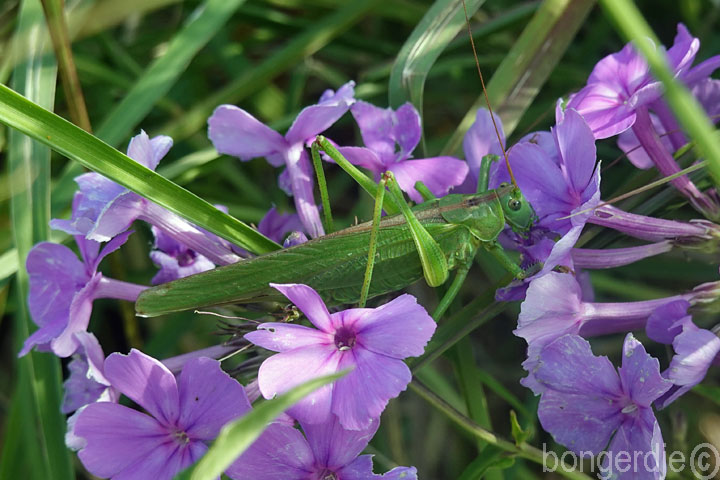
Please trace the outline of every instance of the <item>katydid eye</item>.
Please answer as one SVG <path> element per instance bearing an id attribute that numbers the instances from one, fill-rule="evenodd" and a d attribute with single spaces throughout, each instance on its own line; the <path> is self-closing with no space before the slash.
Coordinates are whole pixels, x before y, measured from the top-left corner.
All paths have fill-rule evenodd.
<path id="1" fill-rule="evenodd" d="M 499 186 L 499 188 L 504 188 L 510 185 L 509 184 L 508 182 L 502 182 Z"/>
<path id="2" fill-rule="evenodd" d="M 520 210 L 521 206 L 521 201 L 516 199 L 510 199 L 508 202 L 508 206 L 511 210 L 516 211 Z"/>

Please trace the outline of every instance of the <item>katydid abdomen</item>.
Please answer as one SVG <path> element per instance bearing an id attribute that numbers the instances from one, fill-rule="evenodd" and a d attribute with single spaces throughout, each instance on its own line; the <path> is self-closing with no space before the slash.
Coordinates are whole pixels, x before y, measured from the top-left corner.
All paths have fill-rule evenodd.
<path id="1" fill-rule="evenodd" d="M 370 223 L 359 225 L 292 247 L 154 287 L 142 293 L 136 304 L 138 315 L 155 316 L 167 313 L 222 304 L 283 301 L 283 297 L 270 287 L 268 283 L 301 283 L 309 285 L 319 293 L 328 304 L 355 303 L 359 298 L 368 258 Z M 414 208 L 416 215 L 444 252 L 450 270 L 470 260 L 481 242 L 494 241 L 504 227 L 505 220 L 497 191 L 491 191 L 484 194 L 463 196 L 457 195 L 427 202 Z M 380 226 L 374 271 L 369 292 L 370 297 L 402 289 L 423 277 L 423 271 L 415 245 L 402 215 L 397 215 L 383 220 Z"/>

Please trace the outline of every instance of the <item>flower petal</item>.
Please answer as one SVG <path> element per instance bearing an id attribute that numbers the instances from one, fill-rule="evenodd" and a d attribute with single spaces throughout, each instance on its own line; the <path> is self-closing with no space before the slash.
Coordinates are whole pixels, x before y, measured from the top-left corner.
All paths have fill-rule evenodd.
<path id="1" fill-rule="evenodd" d="M 173 142 L 171 138 L 167 136 L 157 136 L 150 139 L 142 129 L 141 133 L 132 138 L 129 144 L 127 152 L 128 156 L 142 165 L 152 170 L 155 170 L 159 162 L 167 153 L 172 146 Z"/>
<path id="2" fill-rule="evenodd" d="M 589 343 L 577 335 L 565 335 L 544 348 L 540 355 L 540 360 L 534 374 L 535 379 L 545 387 L 538 410 L 538 416 L 544 429 L 552 434 L 555 440 L 577 453 L 587 451 L 597 454 L 606 446 L 613 431 L 618 428 L 622 420 L 622 392 L 620 382 L 613 366 L 606 357 L 595 357 L 592 353 Z"/>
<path id="3" fill-rule="evenodd" d="M 625 338 L 623 349 L 622 365 L 618 370 L 623 388 L 635 404 L 644 407 L 648 407 L 671 387 L 673 383 L 661 377 L 659 361 L 648 354 L 641 343 L 635 339 L 631 332 Z"/>
<path id="4" fill-rule="evenodd" d="M 98 217 L 94 227 L 87 233 L 87 238 L 93 240 L 100 242 L 106 242 L 127 229 L 142 213 L 143 206 L 146 201 L 143 198 L 131 191 L 126 191 L 108 203 Z"/>
<path id="5" fill-rule="evenodd" d="M 376 177 L 383 173 L 387 170 L 387 166 L 382 161 L 378 155 L 372 149 L 361 147 L 339 147 L 338 150 L 350 163 L 370 170 Z"/>
<path id="6" fill-rule="evenodd" d="M 463 141 L 463 149 L 469 168 L 470 175 L 474 180 L 475 185 L 477 184 L 478 174 L 483 156 L 490 154 L 502 155 L 502 150 L 489 111 L 484 108 L 478 108 L 475 121 L 465 135 Z M 505 142 L 505 136 L 501 119 L 496 115 L 494 115 L 503 143 Z"/>
<path id="7" fill-rule="evenodd" d="M 417 304 L 416 298 L 411 295 L 405 294 L 378 308 L 372 309 L 356 321 L 354 325 L 358 342 L 365 348 L 373 352 L 394 358 L 403 359 L 407 357 L 416 357 L 422 355 L 426 345 L 435 331 L 436 324 L 423 307 Z"/>
<path id="8" fill-rule="evenodd" d="M 321 465 L 332 470 L 337 470 L 353 461 L 365 448 L 376 433 L 380 422 L 375 418 L 366 429 L 358 430 L 348 430 L 343 428 L 336 415 L 332 415 L 328 421 L 320 424 L 301 424 L 316 461 Z"/>
<path id="9" fill-rule="evenodd" d="M 394 115 L 394 123 L 392 132 L 392 136 L 400 149 L 398 156 L 403 158 L 408 157 L 419 143 L 422 133 L 420 116 L 412 103 L 406 102 L 395 110 Z"/>
<path id="10" fill-rule="evenodd" d="M 352 430 L 359 430 L 367 428 L 373 420 L 379 418 L 390 398 L 394 398 L 405 390 L 412 377 L 409 369 L 403 361 L 378 354 L 357 346 L 343 353 L 338 370 L 355 367 L 355 369 L 336 382 L 333 397 L 332 410 L 339 418 L 340 422 L 344 428 Z"/>
<path id="11" fill-rule="evenodd" d="M 305 230 L 309 234 L 311 238 L 315 238 L 324 235 L 323 227 L 319 215 L 319 210 L 315 202 L 313 193 L 314 185 L 314 172 L 307 153 L 301 143 L 286 151 L 285 159 L 286 168 L 285 172 L 288 177 L 297 212 Z"/>
<path id="12" fill-rule="evenodd" d="M 59 321 L 66 323 L 69 310 L 72 299 L 76 292 L 89 281 L 90 277 L 86 271 L 84 265 L 70 249 L 63 245 L 47 242 L 42 242 L 35 245 L 28 254 L 26 262 L 30 288 L 28 298 L 29 309 L 34 322 L 41 327 L 48 324 L 55 324 Z"/>
<path id="13" fill-rule="evenodd" d="M 89 404 L 78 416 L 74 428 L 74 434 L 84 439 L 87 445 L 77 454 L 84 465 L 93 475 L 105 478 L 114 477 L 149 456 L 164 464 L 172 454 L 173 449 L 166 446 L 169 439 L 167 431 L 152 417 L 119 404 L 105 402 Z"/>
<path id="14" fill-rule="evenodd" d="M 269 350 L 277 352 L 283 352 L 307 346 L 318 345 L 332 345 L 333 341 L 333 337 L 329 334 L 321 331 L 301 325 L 296 325 L 284 323 L 265 323 L 258 326 L 258 329 L 245 335 L 244 338 L 256 345 Z"/>
<path id="15" fill-rule="evenodd" d="M 95 295 L 102 278 L 102 274 L 96 274 L 83 288 L 74 295 L 68 313 L 68 319 L 64 329 L 50 342 L 52 351 L 58 356 L 63 358 L 72 355 L 80 345 L 79 341 L 75 336 L 76 333 L 85 332 L 89 324 L 90 318 L 92 311 L 92 306 Z"/>
<path id="16" fill-rule="evenodd" d="M 363 101 L 357 101 L 351 108 L 351 112 L 360 129 L 365 146 L 376 153 L 384 165 L 388 165 L 395 160 L 395 140 L 392 135 L 394 122 L 394 112 L 390 108 L 384 109 Z"/>
<path id="17" fill-rule="evenodd" d="M 298 385 L 317 377 L 337 372 L 340 356 L 334 346 L 330 348 L 314 346 L 295 349 L 274 355 L 263 362 L 258 371 L 258 384 L 261 392 L 266 399 L 270 399 L 289 390 Z M 319 423 L 324 421 L 329 417 L 334 387 L 330 384 L 322 387 L 307 396 L 286 412 L 293 417 L 306 423 Z"/>
<path id="18" fill-rule="evenodd" d="M 217 107 L 208 121 L 208 136 L 216 149 L 219 153 L 235 156 L 243 160 L 249 160 L 256 157 L 267 157 L 279 151 L 286 149 L 288 145 L 283 136 L 266 126 L 244 110 L 232 105 L 222 105 Z M 283 162 L 269 162 L 275 166 L 280 166 Z"/>
<path id="19" fill-rule="evenodd" d="M 623 99 L 619 97 L 618 92 L 604 84 L 588 84 L 571 99 L 567 106 L 568 109 L 572 108 L 582 115 L 584 119 L 592 130 L 596 139 L 604 139 L 618 134 L 630 128 L 635 122 L 635 114 L 634 109 L 628 106 Z"/>
<path id="20" fill-rule="evenodd" d="M 538 342 L 541 347 L 567 333 L 577 333 L 580 327 L 581 315 L 581 291 L 579 285 L 572 275 L 555 272 L 551 272 L 532 281 L 527 291 L 526 299 L 521 305 L 521 310 L 518 320 L 518 328 L 514 331 L 515 335 L 522 337 L 530 344 Z"/>
<path id="21" fill-rule="evenodd" d="M 688 314 L 689 302 L 685 300 L 679 300 L 667 303 L 655 309 L 649 317 L 646 324 L 646 332 L 649 338 L 659 343 L 668 344 L 672 344 L 674 339 L 683 331 L 683 325 L 692 319 Z"/>
<path id="22" fill-rule="evenodd" d="M 347 112 L 351 105 L 355 102 L 354 95 L 354 82 L 350 81 L 342 86 L 335 93 L 331 90 L 324 92 L 318 104 L 304 108 L 298 115 L 285 136 L 289 144 L 303 143 L 319 134 L 328 128 Z"/>
<path id="23" fill-rule="evenodd" d="M 691 322 L 687 322 L 683 327 L 683 332 L 674 339 L 673 346 L 675 353 L 665 374 L 678 388 L 673 388 L 659 402 L 660 408 L 664 408 L 703 380 L 708 370 L 713 363 L 720 364 L 720 338 L 711 331 L 699 328 Z"/>
<path id="24" fill-rule="evenodd" d="M 403 191 L 407 192 L 411 199 L 417 203 L 421 203 L 423 199 L 419 192 L 415 189 L 415 183 L 421 180 L 436 197 L 441 197 L 447 194 L 450 188 L 462 184 L 468 173 L 468 166 L 466 162 L 452 157 L 443 156 L 416 160 L 407 160 L 390 165 L 389 170 L 393 172 L 398 184 Z"/>
<path id="25" fill-rule="evenodd" d="M 626 418 L 616 433 L 607 451 L 603 456 L 603 461 L 600 471 L 604 473 L 602 478 L 606 479 L 617 478 L 626 478 L 634 480 L 661 480 L 665 478 L 666 468 L 665 452 L 661 432 L 658 424 L 650 409 L 643 409 L 640 415 L 633 418 Z"/>
<path id="26" fill-rule="evenodd" d="M 302 311 L 311 323 L 321 330 L 328 333 L 334 333 L 329 313 L 322 299 L 317 292 L 307 285 L 299 284 L 278 284 L 270 283 L 270 286 L 278 290 Z"/>
<path id="27" fill-rule="evenodd" d="M 179 403 L 178 390 L 175 377 L 161 362 L 133 348 L 128 355 L 113 353 L 106 359 L 104 367 L 105 375 L 114 387 L 146 410 L 164 425 L 174 425 L 179 413 Z"/>
<path id="28" fill-rule="evenodd" d="M 208 442 L 214 439 L 226 423 L 247 413 L 251 407 L 242 385 L 222 370 L 218 361 L 207 357 L 201 357 L 189 361 L 184 367 L 178 379 L 178 387 L 180 407 L 180 415 L 177 423 L 191 438 L 203 440 Z"/>
<path id="29" fill-rule="evenodd" d="M 583 395 L 590 397 L 604 398 L 606 403 L 613 399 L 621 397 L 623 393 L 621 382 L 611 362 L 605 356 L 597 357 L 593 355 L 589 342 L 578 335 L 568 335 L 563 336 L 546 346 L 540 354 L 540 362 L 535 373 L 538 380 L 549 388 L 560 393 Z"/>
<path id="30" fill-rule="evenodd" d="M 583 192 L 590 182 L 596 167 L 597 158 L 594 135 L 580 114 L 572 109 L 566 109 L 563 121 L 554 128 L 553 132 L 557 140 L 558 150 L 563 161 L 565 173 L 567 177 L 568 185 L 573 191 L 578 193 Z"/>
<path id="31" fill-rule="evenodd" d="M 296 429 L 289 426 L 273 423 L 268 426 L 262 434 L 225 472 L 230 477 L 237 480 L 251 479 L 256 480 L 305 480 L 311 477 L 314 467 L 315 460 L 307 442 L 301 433 Z"/>

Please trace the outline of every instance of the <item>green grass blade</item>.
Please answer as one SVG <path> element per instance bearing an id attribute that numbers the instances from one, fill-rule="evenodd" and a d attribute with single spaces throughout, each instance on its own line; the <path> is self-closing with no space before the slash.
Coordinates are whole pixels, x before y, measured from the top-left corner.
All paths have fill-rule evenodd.
<path id="1" fill-rule="evenodd" d="M 371 9 L 378 4 L 380 0 L 354 0 L 346 3 L 335 11 L 292 39 L 289 43 L 263 62 L 252 68 L 248 68 L 245 73 L 213 95 L 198 103 L 179 119 L 162 127 L 157 131 L 171 136 L 176 139 L 183 139 L 203 128 L 212 111 L 220 104 L 237 102 L 263 88 L 276 77 L 294 66 L 304 58 L 311 56 L 326 45 L 334 38 L 359 20 Z"/>
<path id="2" fill-rule="evenodd" d="M 640 13 L 634 3 L 626 0 L 603 0 L 602 4 L 604 8 L 613 19 L 623 35 L 634 42 L 634 45 L 647 60 L 652 72 L 663 84 L 665 91 L 665 98 L 679 122 L 695 141 L 701 153 L 708 161 L 708 167 L 716 185 L 720 185 L 720 143 L 713 124 L 707 116 L 702 107 L 685 86 L 675 79 L 673 72 L 669 69 L 666 55 L 655 46 L 661 44 Z M 652 40 L 655 44 L 649 43 L 648 39 Z"/>
<path id="3" fill-rule="evenodd" d="M 74 478 L 70 454 L 64 444 L 65 418 L 60 412 L 62 379 L 59 359 L 45 353 L 33 353 L 17 361 L 18 386 L 14 393 L 20 397 L 20 413 L 28 423 L 24 425 L 22 438 L 6 437 L 2 461 L 3 471 L 9 474 L 14 470 L 10 464 L 5 471 L 5 463 L 33 462 L 39 465 L 29 467 L 30 471 L 41 470 L 44 478 L 61 480 Z M 33 244 L 48 238 L 50 214 L 50 149 L 14 131 L 9 134 L 8 151 L 8 163 L 11 195 L 10 212 L 18 265 L 24 265 L 28 253 Z M 26 0 L 22 3 L 17 32 L 29 40 L 26 46 L 25 60 L 17 65 L 13 75 L 13 86 L 40 104 L 52 108 L 54 102 L 57 67 L 52 54 L 45 54 L 50 43 L 40 0 Z M 33 326 L 27 308 L 28 276 L 23 267 L 15 277 L 18 297 L 18 314 L 15 318 L 13 347 L 18 348 Z M 13 442 L 25 441 L 24 455 L 12 456 Z M 28 449 L 28 442 L 38 442 L 33 448 Z M 12 435 L 13 427 L 7 432 Z"/>
<path id="4" fill-rule="evenodd" d="M 13 275 L 17 272 L 19 263 L 18 254 L 16 249 L 11 249 L 0 255 L 0 282 L 2 282 Z"/>
<path id="5" fill-rule="evenodd" d="M 320 377 L 309 381 L 271 400 L 263 402 L 249 413 L 225 426 L 211 447 L 198 463 L 189 471 L 183 472 L 178 478 L 194 480 L 211 480 L 219 477 L 221 473 L 259 437 L 270 422 L 301 399 L 319 388 L 344 376 L 348 371 L 344 371 L 336 374 Z"/>
<path id="6" fill-rule="evenodd" d="M 74 61 L 64 13 L 64 0 L 42 0 L 49 32 L 51 36 L 59 68 L 62 86 L 64 90 L 70 117 L 75 124 L 87 131 L 91 131 L 91 126 L 85 102 Z"/>
<path id="7" fill-rule="evenodd" d="M 265 253 L 281 248 L 277 244 L 242 222 L 222 212 L 209 203 L 140 164 L 69 122 L 29 101 L 3 85 L 0 85 L 0 121 L 47 145 L 56 151 L 103 175 L 167 209 L 231 242 L 258 254 Z"/>
<path id="8" fill-rule="evenodd" d="M 493 111 L 499 115 L 502 120 L 506 136 L 510 136 L 518 122 L 537 95 L 540 89 L 556 66 L 588 14 L 596 0 L 545 0 L 503 61 L 487 84 L 488 95 Z M 444 154 L 457 155 L 461 153 L 463 136 L 475 120 L 477 108 L 487 108 L 484 96 L 481 94 L 460 123 L 454 134 L 443 149 Z"/>
<path id="9" fill-rule="evenodd" d="M 111 145 L 116 146 L 127 138 L 132 130 L 153 109 L 156 104 L 171 88 L 196 54 L 215 34 L 245 0 L 207 0 L 190 15 L 188 23 L 174 36 L 165 53 L 151 64 L 123 99 L 103 120 L 96 133 L 98 137 Z"/>
<path id="10" fill-rule="evenodd" d="M 390 106 L 396 108 L 409 100 L 423 117 L 423 97 L 425 81 L 430 70 L 447 45 L 465 28 L 466 22 L 462 0 L 436 0 L 413 31 L 398 54 L 392 69 L 388 89 Z M 472 16 L 485 0 L 466 0 L 468 16 Z"/>

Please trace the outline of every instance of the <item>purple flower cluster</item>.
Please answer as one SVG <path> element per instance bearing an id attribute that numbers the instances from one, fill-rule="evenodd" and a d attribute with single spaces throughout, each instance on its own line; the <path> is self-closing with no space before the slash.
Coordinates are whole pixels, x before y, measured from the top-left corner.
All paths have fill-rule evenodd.
<path id="1" fill-rule="evenodd" d="M 599 61 L 584 88 L 570 97 L 564 108 L 558 101 L 557 124 L 551 131 L 526 135 L 507 152 L 518 183 L 539 216 L 530 233 L 522 237 L 507 229 L 501 240 L 505 246 L 520 251 L 526 265 L 541 263 L 538 273 L 497 292 L 500 300 L 523 300 L 515 334 L 527 341 L 526 378 L 521 382 L 540 397 L 538 416 L 544 428 L 559 442 L 574 452 L 597 455 L 604 451 L 603 468 L 610 478 L 665 478 L 665 462 L 662 436 L 652 408 L 664 408 L 701 381 L 710 367 L 720 364 L 720 339 L 715 331 L 698 327 L 691 318 L 691 309 L 701 309 L 717 292 L 717 283 L 701 285 L 686 293 L 648 301 L 617 303 L 594 303 L 592 291 L 580 269 L 614 268 L 678 248 L 705 250 L 716 248 L 719 226 L 705 219 L 686 222 L 631 214 L 600 202 L 600 164 L 596 157 L 595 140 L 619 135 L 618 142 L 635 165 L 643 169 L 655 165 L 665 176 L 680 171 L 672 155 L 688 142 L 662 97 L 662 85 L 653 78 L 646 63 L 631 45 Z M 710 113 L 720 104 L 715 83 L 708 75 L 720 64 L 719 56 L 692 67 L 700 43 L 681 24 L 673 46 L 667 52 L 676 77 L 688 85 Z M 583 249 L 575 246 L 586 223 L 596 224 L 651 243 L 615 249 Z M 716 221 L 718 206 L 716 191 L 702 192 L 685 176 L 671 183 L 703 216 Z M 621 368 L 616 373 L 607 357 L 595 357 L 586 338 L 626 332 Z M 469 159 L 497 151 L 488 127 L 480 132 L 473 127 L 466 137 L 465 150 Z M 664 370 L 632 335 L 629 331 L 644 331 L 651 340 L 672 346 L 674 353 Z M 638 453 L 650 458 L 643 470 L 612 472 L 612 460 L 619 454 Z M 490 172 L 491 185 L 509 181 L 507 170 L 501 162 Z M 489 113 L 478 111 L 477 126 L 488 125 Z"/>
<path id="2" fill-rule="evenodd" d="M 233 345 L 220 345 L 159 361 L 133 348 L 128 356 L 114 353 L 106 358 L 98 339 L 88 331 L 93 299 L 110 297 L 134 302 L 145 287 L 105 277 L 98 269 L 102 259 L 122 246 L 133 232 L 127 229 L 136 221 L 147 222 L 155 239 L 149 256 L 159 270 L 150 283 L 161 284 L 239 261 L 252 255 L 96 173 L 88 173 L 75 178 L 78 185 L 70 220 L 53 220 L 50 226 L 74 235 L 81 259 L 67 246 L 41 242 L 31 250 L 27 263 L 31 286 L 28 302 L 38 330 L 27 339 L 20 355 L 25 355 L 33 348 L 71 358 L 62 411 L 70 415 L 66 440 L 89 472 L 99 477 L 132 479 L 169 478 L 199 460 L 225 423 L 247 413 L 251 408 L 244 386 L 222 371 L 216 359 L 236 349 Z M 400 395 L 412 378 L 404 358 L 421 355 L 437 325 L 411 295 L 403 295 L 377 308 L 360 308 L 330 312 L 316 292 L 305 284 L 272 285 L 300 309 L 315 328 L 291 323 L 264 323 L 244 337 L 253 344 L 279 353 L 264 360 L 250 389 L 269 399 L 311 379 L 329 373 L 348 371 L 346 376 L 303 399 L 274 424 L 226 472 L 231 478 L 364 479 L 377 478 L 416 478 L 415 468 L 399 467 L 382 476 L 374 474 L 371 455 L 358 456 L 378 429 L 379 419 L 389 400 Z M 272 165 L 286 165 L 279 183 L 295 198 L 298 214 L 281 214 L 273 206 L 257 226 L 259 232 L 287 247 L 323 234 L 313 196 L 306 144 L 336 121 L 355 103 L 352 82 L 335 92 L 327 91 L 318 104 L 303 110 L 284 138 L 235 106 L 220 106 L 209 120 L 209 135 L 219 152 L 232 154 L 244 160 L 264 155 Z M 448 157 L 410 161 L 410 155 L 420 136 L 419 114 L 409 104 L 394 113 L 360 101 L 353 110 L 368 146 L 362 154 L 393 165 L 404 189 L 414 192 L 415 181 L 422 180 L 439 196 L 464 180 L 468 169 L 464 161 Z M 129 142 L 128 157 L 153 170 L 173 145 L 169 137 L 149 138 L 143 131 Z M 123 395 L 146 413 L 118 403 Z M 453 172 L 436 181 L 433 172 L 449 171 Z M 298 421 L 304 435 L 293 424 Z"/>

